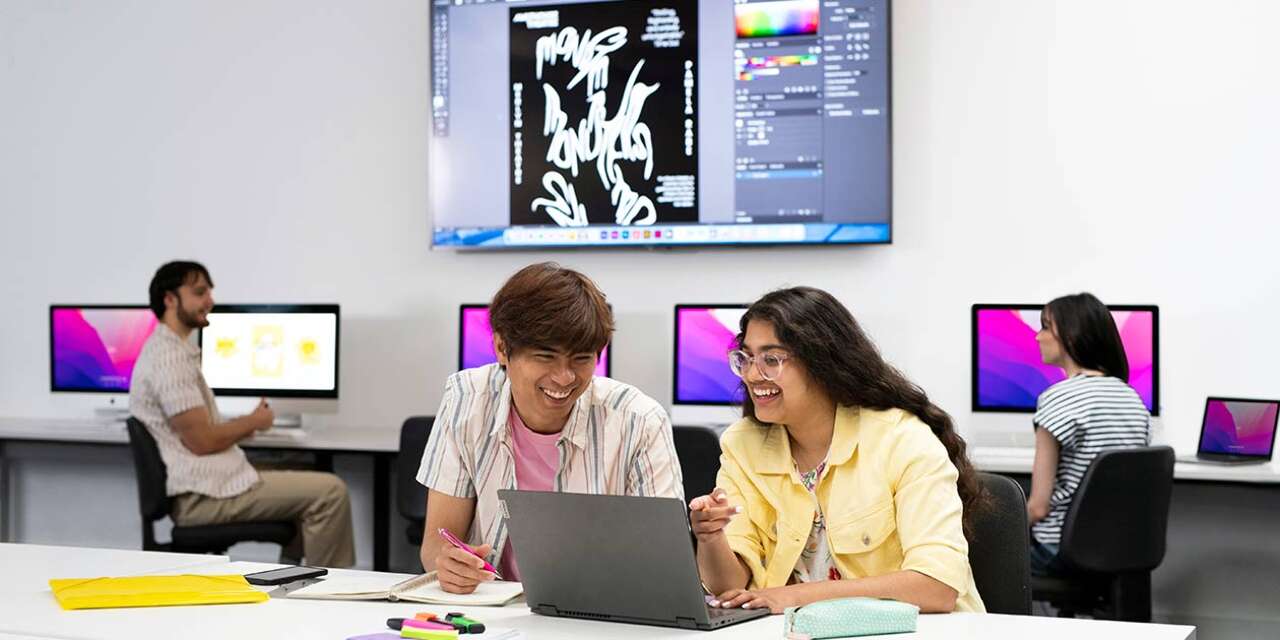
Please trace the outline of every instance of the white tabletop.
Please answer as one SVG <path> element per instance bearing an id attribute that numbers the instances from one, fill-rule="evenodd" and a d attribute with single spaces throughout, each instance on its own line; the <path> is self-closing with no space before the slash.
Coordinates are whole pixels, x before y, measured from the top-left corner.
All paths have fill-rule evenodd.
<path id="1" fill-rule="evenodd" d="M 1176 480 L 1260 484 L 1280 484 L 1280 470 L 1274 462 L 1265 464 L 1233 465 L 1179 461 L 1175 465 L 1174 476 Z M 972 462 L 979 470 L 998 473 L 1030 474 L 1034 457 L 1034 449 L 1019 447 L 974 447 L 969 451 Z"/>
<path id="2" fill-rule="evenodd" d="M 48 591 L 48 580 L 54 578 L 68 578 L 135 575 L 177 569 L 185 567 L 225 565 L 228 559 L 224 556 L 177 553 L 147 552 L 135 550 L 104 549 L 26 544 L 0 543 L 0 595 L 41 590 Z"/>
<path id="3" fill-rule="evenodd" d="M 386 630 L 384 622 L 389 617 L 410 617 L 421 610 L 444 614 L 452 607 L 370 601 L 326 601 L 277 598 L 261 604 L 70 611 L 60 610 L 46 585 L 35 585 L 33 580 L 46 577 L 31 569 L 59 549 L 62 563 L 81 561 L 83 566 L 117 569 L 106 573 L 139 573 L 130 570 L 192 557 L 181 554 L 158 554 L 153 558 L 138 557 L 142 552 L 4 545 L 7 556 L 0 556 L 7 568 L 13 560 L 24 566 L 26 587 L 0 599 L 0 633 L 41 637 L 76 638 L 170 637 L 175 635 L 195 640 L 288 637 L 344 638 Z M 1033 637 L 1042 640 L 1182 640 L 1195 637 L 1193 627 L 982 614 L 921 615 L 917 633 L 882 637 L 889 639 L 996 639 Z M 527 639 L 644 638 L 706 638 L 705 632 L 547 617 L 533 614 L 522 603 L 503 607 L 470 607 L 464 611 L 490 627 L 519 629 Z M 782 616 L 772 616 L 714 631 L 714 640 L 777 640 L 782 637 Z M 259 563 L 227 563 L 224 558 L 208 556 L 205 564 L 153 568 L 154 573 L 244 573 L 278 566 Z M 331 570 L 333 577 L 366 576 L 372 572 Z"/>
<path id="4" fill-rule="evenodd" d="M 123 422 L 66 418 L 26 418 L 0 417 L 0 439 L 84 443 L 123 444 L 128 442 L 127 433 Z M 329 426 L 316 429 L 304 429 L 301 436 L 296 438 L 250 438 L 239 443 L 247 447 L 326 450 L 331 451 L 396 452 L 399 448 L 399 428 L 346 428 Z"/>

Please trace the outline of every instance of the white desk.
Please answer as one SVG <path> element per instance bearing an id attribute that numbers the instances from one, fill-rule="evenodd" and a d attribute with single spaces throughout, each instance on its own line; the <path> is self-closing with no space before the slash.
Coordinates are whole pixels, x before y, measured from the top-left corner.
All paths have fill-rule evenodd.
<path id="1" fill-rule="evenodd" d="M 240 443 L 243 448 L 309 452 L 322 456 L 322 465 L 331 468 L 331 456 L 337 454 L 370 456 L 373 460 L 373 497 L 374 569 L 385 570 L 389 562 L 389 536 L 391 512 L 390 467 L 399 450 L 399 430 L 395 428 L 353 429 L 328 428 L 306 431 L 304 436 L 296 439 L 272 438 L 250 438 Z M 71 419 L 21 418 L 0 418 L 0 504 L 7 505 L 9 493 L 8 468 L 4 460 L 5 441 L 52 444 L 84 444 L 114 446 L 128 446 L 128 436 L 123 424 Z M 9 514 L 0 512 L 0 542 L 9 542 Z"/>
<path id="2" fill-rule="evenodd" d="M 226 565 L 228 559 L 224 556 L 73 547 L 0 543 L 0 601 L 7 594 L 41 590 L 48 591 L 48 579 L 55 578 L 98 576 L 118 576 L 149 573 L 187 567 Z"/>
<path id="3" fill-rule="evenodd" d="M 410 616 L 419 611 L 447 612 L 449 608 L 377 601 L 326 601 L 277 598 L 262 604 L 69 611 L 60 609 L 46 585 L 34 585 L 42 559 L 57 549 L 65 563 L 83 562 L 83 566 L 111 567 L 135 574 L 149 567 L 153 573 L 241 573 L 277 566 L 257 563 L 226 563 L 226 559 L 202 556 L 210 561 L 204 565 L 162 566 L 186 554 L 151 554 L 147 552 L 4 545 L 6 566 L 21 566 L 25 587 L 0 599 L 0 633 L 34 637 L 67 638 L 181 637 L 185 639 L 314 638 L 342 638 L 385 630 L 385 618 Z M 921 615 L 916 634 L 881 636 L 887 639 L 990 640 L 1033 638 L 1044 640 L 1184 640 L 1196 638 L 1193 627 L 983 614 Z M 708 636 L 705 632 L 547 617 L 532 614 L 522 603 L 501 608 L 475 607 L 465 610 L 488 626 L 517 628 L 530 640 L 617 638 L 621 640 L 659 638 L 710 638 L 718 640 L 777 640 L 782 637 L 782 616 L 772 616 L 719 630 Z M 334 577 L 366 575 L 370 572 L 333 570 Z M 101 572 L 82 570 L 74 575 L 88 575 Z"/>
<path id="4" fill-rule="evenodd" d="M 1175 463 L 1174 481 L 1222 482 L 1254 484 L 1280 484 L 1280 470 L 1275 463 L 1231 466 L 1179 461 Z M 1006 447 L 974 447 L 970 452 L 971 461 L 979 470 L 997 473 L 1018 474 L 1030 474 L 1034 457 L 1034 448 Z"/>

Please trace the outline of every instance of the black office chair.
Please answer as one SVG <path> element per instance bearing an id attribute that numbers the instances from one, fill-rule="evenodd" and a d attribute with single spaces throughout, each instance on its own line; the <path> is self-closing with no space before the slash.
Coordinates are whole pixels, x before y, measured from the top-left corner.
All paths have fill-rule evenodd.
<path id="1" fill-rule="evenodd" d="M 411 545 L 421 546 L 426 514 L 427 489 L 417 482 L 416 478 L 426 444 L 430 436 L 434 421 L 434 416 L 412 416 L 405 420 L 401 428 L 399 451 L 396 463 L 396 490 L 397 510 L 409 522 L 405 532 Z"/>
<path id="2" fill-rule="evenodd" d="M 978 592 L 988 613 L 1027 615 L 1031 614 L 1031 580 L 1029 564 L 1029 534 L 1025 495 L 1020 485 L 1010 478 L 995 474 L 979 472 L 978 477 L 989 497 L 987 509 L 979 513 L 974 522 L 974 537 L 969 546 L 969 560 Z"/>
<path id="3" fill-rule="evenodd" d="M 131 416 L 126 422 L 136 473 L 142 523 L 143 550 L 224 554 L 229 547 L 240 542 L 267 542 L 287 546 L 297 535 L 296 525 L 290 521 L 243 522 L 190 526 L 173 526 L 170 543 L 158 543 L 155 536 L 154 522 L 171 514 L 171 500 L 166 494 L 167 470 L 154 439 L 143 424 Z"/>
<path id="4" fill-rule="evenodd" d="M 686 502 L 696 497 L 710 493 L 715 488 L 721 452 L 718 435 L 712 428 L 704 426 L 674 426 L 673 431 L 674 444 L 682 473 L 684 494 Z"/>
<path id="5" fill-rule="evenodd" d="M 1033 599 L 1047 602 L 1058 608 L 1060 617 L 1072 617 L 1077 613 L 1091 613 L 1098 617 L 1140 622 L 1151 621 L 1151 572 L 1162 562 L 1166 549 L 1166 535 L 1174 466 L 1174 451 L 1169 446 L 1104 451 L 1098 455 L 1086 471 L 1064 521 L 1059 556 L 1066 569 L 1064 573 L 1050 577 L 1033 577 Z"/>

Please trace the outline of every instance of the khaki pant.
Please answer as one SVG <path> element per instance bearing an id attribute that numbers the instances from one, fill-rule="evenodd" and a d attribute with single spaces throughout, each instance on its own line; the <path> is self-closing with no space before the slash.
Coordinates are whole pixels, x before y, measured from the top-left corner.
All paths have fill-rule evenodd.
<path id="1" fill-rule="evenodd" d="M 258 521 L 291 520 L 297 525 L 299 536 L 282 550 L 282 557 L 295 559 L 304 557 L 311 566 L 334 567 L 349 567 L 354 565 L 354 542 L 349 497 L 345 483 L 334 474 L 309 471 L 259 471 L 260 481 L 244 493 L 230 498 L 217 498 L 191 493 L 173 497 L 172 517 L 177 525 L 186 526 Z"/>

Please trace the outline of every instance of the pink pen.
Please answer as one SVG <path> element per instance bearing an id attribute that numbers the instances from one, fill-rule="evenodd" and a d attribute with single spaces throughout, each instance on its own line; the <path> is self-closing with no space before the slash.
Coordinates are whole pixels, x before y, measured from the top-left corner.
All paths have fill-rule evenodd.
<path id="1" fill-rule="evenodd" d="M 453 546 L 477 557 L 484 559 L 471 548 L 460 540 L 445 528 L 441 528 L 437 531 L 445 540 Z M 493 573 L 496 577 L 501 578 L 496 569 L 488 561 L 484 561 L 483 569 Z"/>

